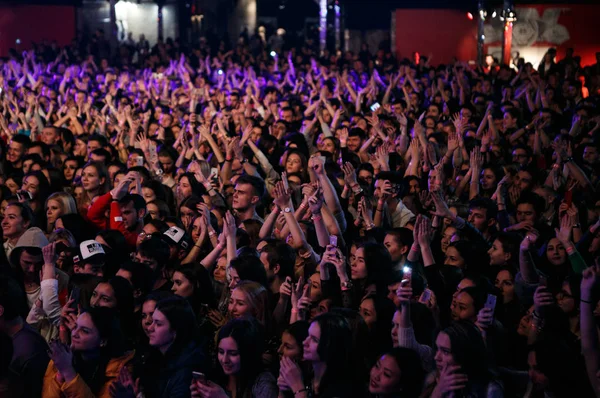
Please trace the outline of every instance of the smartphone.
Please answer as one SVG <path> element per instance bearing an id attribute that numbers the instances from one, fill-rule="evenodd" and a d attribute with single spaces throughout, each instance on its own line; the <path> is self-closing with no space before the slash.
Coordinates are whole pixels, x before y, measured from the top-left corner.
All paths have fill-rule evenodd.
<path id="1" fill-rule="evenodd" d="M 218 178 L 219 170 L 219 169 L 214 167 L 212 168 L 211 169 L 209 179 L 213 180 Z"/>
<path id="2" fill-rule="evenodd" d="M 338 245 L 338 240 L 337 236 L 334 235 L 330 235 L 330 240 L 329 244 L 332 246 L 337 247 Z"/>
<path id="3" fill-rule="evenodd" d="M 485 304 L 485 308 L 488 308 L 494 311 L 496 305 L 497 299 L 496 295 L 488 294 L 487 299 Z"/>
<path id="4" fill-rule="evenodd" d="M 204 373 L 193 371 L 192 374 L 192 378 L 196 381 L 201 382 L 199 383 L 205 384 L 206 382 L 206 376 Z"/>
<path id="5" fill-rule="evenodd" d="M 277 55 L 275 51 L 271 51 L 270 54 L 270 56 L 274 58 L 275 56 L 276 58 L 276 54 Z"/>
<path id="6" fill-rule="evenodd" d="M 33 199 L 32 195 L 29 191 L 23 190 L 21 190 L 16 192 L 16 194 L 19 201 L 26 201 L 31 200 Z"/>
<path id="7" fill-rule="evenodd" d="M 284 188 L 286 191 L 287 192 L 289 188 L 289 183 L 287 177 L 287 173 L 283 171 L 281 175 Z"/>
<path id="8" fill-rule="evenodd" d="M 419 300 L 423 303 L 428 303 L 431 297 L 431 290 L 427 289 L 425 289 L 422 294 L 421 296 L 421 300 Z"/>
<path id="9" fill-rule="evenodd" d="M 548 286 L 548 282 L 546 277 L 544 276 L 540 276 L 539 279 L 539 285 L 543 287 L 547 287 Z"/>
<path id="10" fill-rule="evenodd" d="M 402 283 L 407 282 L 408 287 L 409 286 L 411 285 L 412 271 L 411 267 L 405 266 L 403 268 L 403 278 Z"/>
<path id="11" fill-rule="evenodd" d="M 378 110 L 381 106 L 378 102 L 375 103 L 370 106 L 371 111 L 374 112 Z"/>
<path id="12" fill-rule="evenodd" d="M 76 311 L 77 311 L 79 305 L 81 293 L 81 289 L 79 287 L 75 286 L 74 286 L 71 291 L 70 299 L 74 300 L 70 307 Z"/>
<path id="13" fill-rule="evenodd" d="M 136 159 L 136 165 L 142 167 L 144 164 L 144 158 L 142 156 L 138 156 Z"/>
<path id="14" fill-rule="evenodd" d="M 567 190 L 565 194 L 565 200 L 566 204 L 570 207 L 572 204 L 573 194 L 572 190 Z"/>

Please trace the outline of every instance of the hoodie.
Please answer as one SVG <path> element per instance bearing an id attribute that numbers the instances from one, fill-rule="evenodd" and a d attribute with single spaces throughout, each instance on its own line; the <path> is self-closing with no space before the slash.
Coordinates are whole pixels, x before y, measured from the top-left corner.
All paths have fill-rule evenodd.
<path id="1" fill-rule="evenodd" d="M 30 311 L 26 321 L 37 330 L 48 341 L 58 336 L 61 308 L 66 303 L 67 288 L 69 279 L 68 275 L 56 268 L 57 279 L 54 279 L 41 281 L 39 288 L 33 291 L 26 292 L 28 304 Z M 10 256 L 11 263 L 20 268 L 20 258 L 22 251 L 26 248 L 36 248 L 41 251 L 43 247 L 49 244 L 48 240 L 42 230 L 36 227 L 32 227 L 27 230 L 17 242 Z M 42 304 L 37 305 L 38 298 Z"/>

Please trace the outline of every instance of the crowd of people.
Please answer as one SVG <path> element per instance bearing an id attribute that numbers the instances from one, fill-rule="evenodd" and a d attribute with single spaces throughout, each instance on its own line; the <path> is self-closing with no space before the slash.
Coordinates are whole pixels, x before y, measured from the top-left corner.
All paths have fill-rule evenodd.
<path id="1" fill-rule="evenodd" d="M 204 398 L 347 397 L 600 397 L 600 349 L 597 318 L 600 314 L 600 62 L 585 67 L 571 50 L 564 56 L 551 49 L 539 65 L 518 61 L 518 70 L 491 62 L 479 68 L 460 61 L 434 66 L 431 58 L 399 59 L 386 50 L 318 54 L 311 45 L 272 52 L 266 43 L 242 40 L 230 49 L 225 42 L 202 40 L 190 50 L 169 39 L 152 47 L 122 46 L 116 57 L 103 56 L 101 36 L 84 45 L 76 42 L 65 48 L 46 45 L 0 60 L 0 206 L 3 243 L 0 250 L 0 397 L 200 397 Z"/>

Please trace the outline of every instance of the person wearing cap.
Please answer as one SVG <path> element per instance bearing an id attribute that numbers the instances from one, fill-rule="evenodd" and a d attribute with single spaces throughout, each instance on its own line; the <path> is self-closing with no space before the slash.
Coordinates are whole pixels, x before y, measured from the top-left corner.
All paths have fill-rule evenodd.
<path id="1" fill-rule="evenodd" d="M 55 267 L 55 244 L 49 245 L 47 238 L 41 229 L 34 227 L 27 230 L 20 238 L 11 254 L 11 262 L 17 265 L 16 270 L 17 279 L 21 281 L 24 287 L 30 312 L 27 321 L 35 327 L 45 339 L 49 340 L 58 336 L 58 328 L 60 320 L 61 301 L 65 303 L 69 279 L 68 275 Z M 41 252 L 46 246 L 46 253 Z"/>
<path id="2" fill-rule="evenodd" d="M 163 237 L 169 245 L 170 249 L 169 266 L 172 268 L 178 265 L 187 255 L 187 254 L 191 249 L 191 243 L 189 235 L 182 229 L 176 226 L 171 226 L 168 230 L 164 232 Z"/>
<path id="3" fill-rule="evenodd" d="M 85 240 L 79 246 L 78 251 L 73 258 L 73 269 L 74 273 L 87 274 L 103 277 L 105 261 L 106 257 L 104 249 L 101 244 L 94 240 Z"/>
<path id="4" fill-rule="evenodd" d="M 146 213 L 146 204 L 144 199 L 140 195 L 128 193 L 130 186 L 136 179 L 136 172 L 129 172 L 119 183 L 117 187 L 112 190 L 108 193 L 97 198 L 95 202 L 91 205 L 88 211 L 88 217 L 90 221 L 100 229 L 114 229 L 120 231 L 125 236 L 128 247 L 132 250 L 135 248 L 138 236 L 144 226 L 143 219 Z M 105 214 L 107 210 L 110 210 L 109 219 L 106 219 Z"/>

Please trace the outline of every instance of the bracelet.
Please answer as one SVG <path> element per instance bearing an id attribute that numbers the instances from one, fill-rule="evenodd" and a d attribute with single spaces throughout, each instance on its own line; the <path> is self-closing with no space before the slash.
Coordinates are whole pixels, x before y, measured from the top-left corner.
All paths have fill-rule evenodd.
<path id="1" fill-rule="evenodd" d="M 376 212 L 383 212 L 383 209 L 377 208 L 376 207 Z"/>
<path id="2" fill-rule="evenodd" d="M 308 388 L 304 387 L 304 388 L 299 390 L 295 392 L 294 391 L 294 396 L 298 394 L 303 392 L 307 392 L 308 390 Z"/>
<path id="3" fill-rule="evenodd" d="M 212 237 L 216 235 L 217 235 L 215 231 L 209 231 L 208 235 L 210 236 L 208 237 Z"/>
<path id="4" fill-rule="evenodd" d="M 302 202 L 299 207 L 299 208 L 303 209 L 307 207 L 307 203 L 306 202 Z"/>
<path id="5" fill-rule="evenodd" d="M 225 162 L 231 162 L 234 160 L 232 159 L 225 159 Z"/>
<path id="6" fill-rule="evenodd" d="M 313 214 L 312 216 L 312 220 L 315 221 L 320 221 L 322 220 L 322 216 L 319 214 Z"/>
<path id="7" fill-rule="evenodd" d="M 418 253 L 419 251 L 419 247 L 418 247 L 414 245 L 412 245 L 410 250 Z"/>
<path id="8" fill-rule="evenodd" d="M 579 300 L 584 303 L 590 304 L 594 304 L 594 302 L 586 300 L 585 300 L 582 298 Z"/>
<path id="9" fill-rule="evenodd" d="M 201 248 L 201 246 L 194 244 L 194 247 L 199 248 Z"/>
<path id="10" fill-rule="evenodd" d="M 566 248 L 566 251 L 568 255 L 572 255 L 576 250 L 574 246 L 570 246 Z"/>

